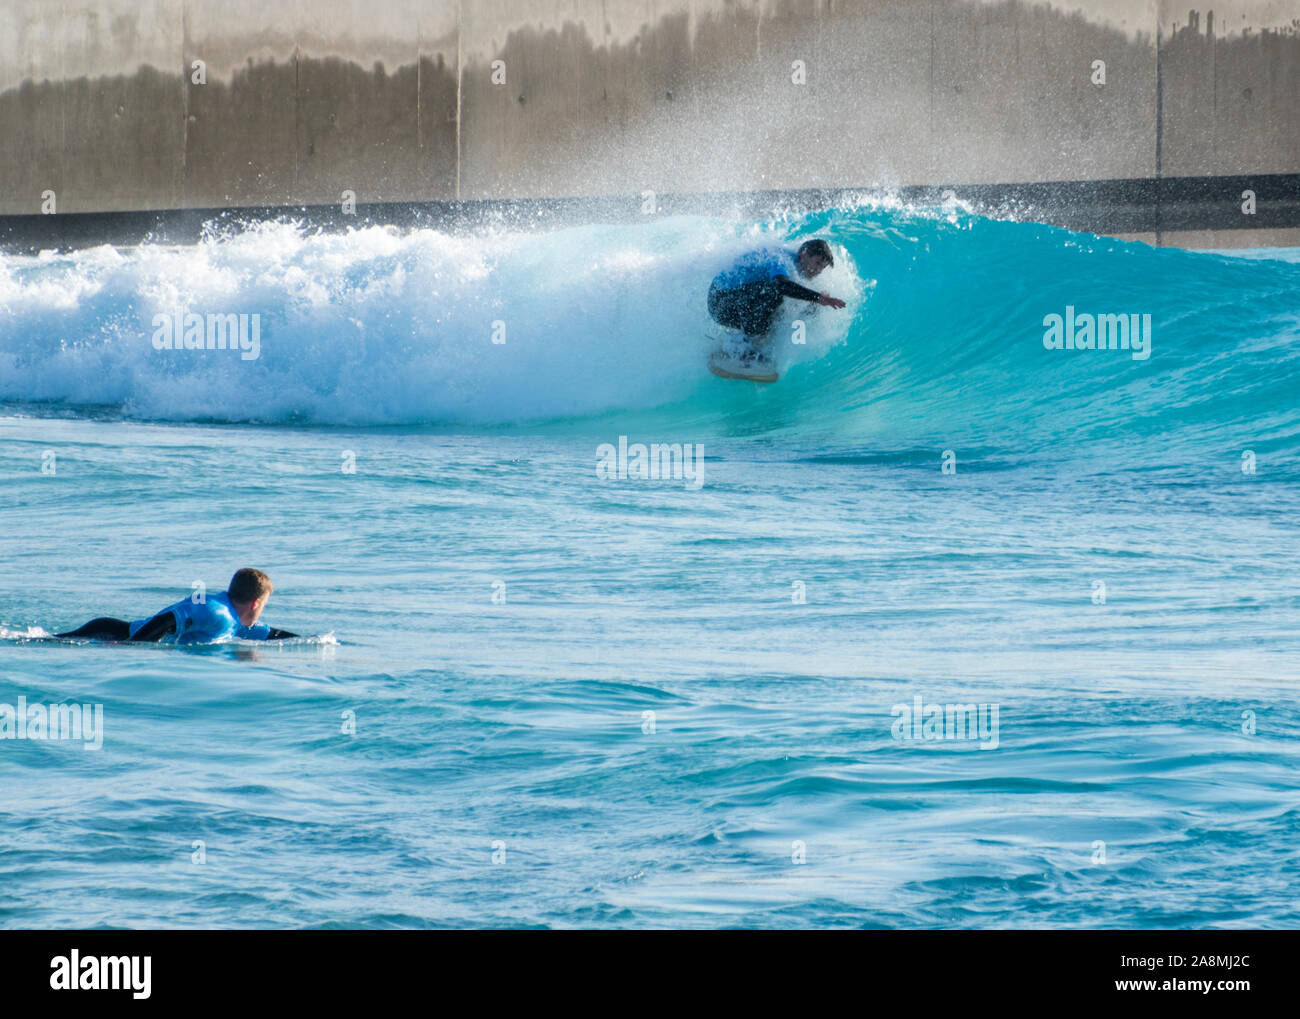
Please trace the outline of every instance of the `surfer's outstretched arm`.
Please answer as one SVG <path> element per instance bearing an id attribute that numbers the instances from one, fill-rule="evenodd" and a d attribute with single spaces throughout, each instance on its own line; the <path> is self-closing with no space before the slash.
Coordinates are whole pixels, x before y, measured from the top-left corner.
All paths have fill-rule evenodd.
<path id="1" fill-rule="evenodd" d="M 815 301 L 821 296 L 819 292 L 802 286 L 785 276 L 778 275 L 772 278 L 781 296 L 808 301 Z"/>
<path id="2" fill-rule="evenodd" d="M 811 301 L 828 306 L 840 308 L 844 307 L 844 302 L 828 295 L 802 286 L 784 276 L 775 276 L 773 280 L 782 296 L 800 300 Z"/>
<path id="3" fill-rule="evenodd" d="M 273 640 L 295 638 L 300 635 L 283 630 L 271 627 L 266 639 Z"/>

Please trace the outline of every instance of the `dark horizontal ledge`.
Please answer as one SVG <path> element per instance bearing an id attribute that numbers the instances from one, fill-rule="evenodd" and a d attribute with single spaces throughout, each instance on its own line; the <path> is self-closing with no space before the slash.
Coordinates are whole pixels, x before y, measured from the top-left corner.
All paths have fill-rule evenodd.
<path id="1" fill-rule="evenodd" d="M 0 251 L 29 254 L 49 249 L 74 249 L 106 244 L 127 246 L 150 242 L 169 244 L 197 243 L 206 233 L 241 230 L 246 225 L 275 220 L 296 221 L 312 228 L 334 230 L 378 224 L 458 231 L 493 224 L 529 230 L 590 221 L 637 221 L 645 218 L 640 193 L 614 196 L 377 203 L 357 204 L 355 214 L 344 214 L 338 205 L 277 205 L 222 208 L 0 216 Z M 1256 174 L 1250 175 L 1007 184 L 911 186 L 891 190 L 903 203 L 939 206 L 949 191 L 985 215 L 1046 223 L 1101 235 L 1173 231 L 1300 228 L 1300 174 Z M 778 211 L 810 211 L 850 204 L 886 190 L 872 186 L 842 188 L 670 194 L 656 195 L 657 214 L 737 214 L 760 218 Z M 1256 213 L 1249 216 L 1242 211 L 1244 191 L 1255 193 Z"/>

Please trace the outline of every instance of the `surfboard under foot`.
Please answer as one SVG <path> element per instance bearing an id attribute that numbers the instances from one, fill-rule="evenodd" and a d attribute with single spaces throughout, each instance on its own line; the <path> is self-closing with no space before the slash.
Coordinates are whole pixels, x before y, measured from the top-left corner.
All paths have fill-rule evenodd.
<path id="1" fill-rule="evenodd" d="M 719 378 L 743 380 L 764 383 L 772 383 L 778 381 L 780 374 L 773 362 L 761 359 L 745 362 L 730 356 L 722 351 L 715 351 L 710 357 L 708 363 L 709 370 Z"/>

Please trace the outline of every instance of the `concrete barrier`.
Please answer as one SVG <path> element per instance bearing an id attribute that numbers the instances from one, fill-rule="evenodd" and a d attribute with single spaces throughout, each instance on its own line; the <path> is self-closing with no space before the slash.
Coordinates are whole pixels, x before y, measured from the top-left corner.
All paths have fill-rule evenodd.
<path id="1" fill-rule="evenodd" d="M 0 200 L 6 237 L 58 235 L 52 223 L 26 219 L 53 208 L 57 214 L 336 205 L 347 190 L 378 219 L 389 204 L 493 202 L 526 199 L 702 196 L 762 192 L 809 196 L 850 187 L 983 189 L 996 205 L 999 188 L 1046 182 L 1138 182 L 1189 179 L 1218 177 L 1244 187 L 1150 190 L 1152 206 L 1120 232 L 1162 243 L 1300 243 L 1300 9 L 1294 0 L 1230 0 L 1205 13 L 1168 0 L 1084 0 L 1085 6 L 996 0 L 315 0 L 8 0 L 0 14 Z M 1045 203 L 1028 214 L 1077 226 L 1079 209 Z M 1105 208 L 1084 206 L 1086 228 L 1115 229 Z M 1257 194 L 1254 217 L 1240 193 Z M 1084 192 L 1062 190 L 1066 204 Z"/>

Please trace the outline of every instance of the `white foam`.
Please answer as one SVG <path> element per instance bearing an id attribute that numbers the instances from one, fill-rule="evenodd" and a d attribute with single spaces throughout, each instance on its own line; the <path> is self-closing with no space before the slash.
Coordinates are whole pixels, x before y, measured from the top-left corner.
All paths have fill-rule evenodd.
<path id="1" fill-rule="evenodd" d="M 353 424 L 441 422 L 502 423 L 654 407 L 685 398 L 708 377 L 705 365 L 710 343 L 705 297 L 712 276 L 749 248 L 788 238 L 748 224 L 696 217 L 674 217 L 633 226 L 583 226 L 545 234 L 499 232 L 475 237 L 374 227 L 340 234 L 311 234 L 285 224 L 265 224 L 246 233 L 189 246 L 104 247 L 65 254 L 0 258 L 0 399 L 121 406 L 132 417 L 168 420 L 288 421 Z M 260 315 L 260 357 L 244 361 L 237 350 L 155 350 L 154 315 L 178 311 Z M 811 315 L 805 347 L 783 344 L 779 358 L 787 362 L 815 356 L 845 337 L 861 289 L 845 255 L 816 284 L 851 301 L 848 313 Z M 494 323 L 504 323 L 504 344 L 493 343 Z"/>

